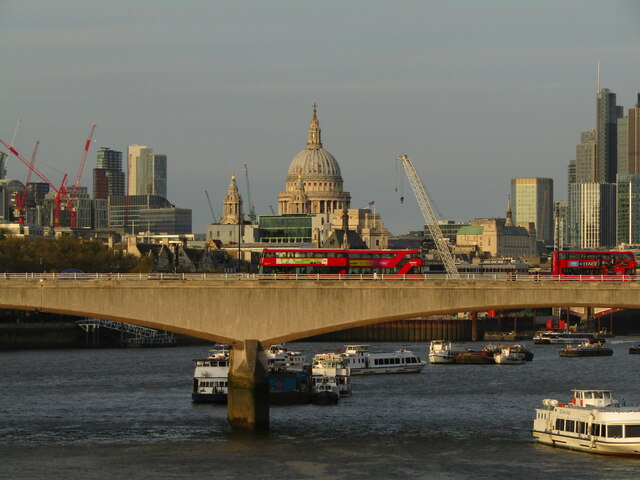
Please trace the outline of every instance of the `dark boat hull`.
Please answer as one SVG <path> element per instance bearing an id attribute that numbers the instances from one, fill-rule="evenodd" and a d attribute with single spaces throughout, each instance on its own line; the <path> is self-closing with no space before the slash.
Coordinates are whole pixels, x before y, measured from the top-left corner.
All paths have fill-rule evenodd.
<path id="1" fill-rule="evenodd" d="M 597 349 L 589 350 L 567 349 L 562 349 L 559 353 L 561 357 L 589 357 L 606 356 L 610 356 L 613 354 L 613 350 L 606 348 L 601 348 Z"/>

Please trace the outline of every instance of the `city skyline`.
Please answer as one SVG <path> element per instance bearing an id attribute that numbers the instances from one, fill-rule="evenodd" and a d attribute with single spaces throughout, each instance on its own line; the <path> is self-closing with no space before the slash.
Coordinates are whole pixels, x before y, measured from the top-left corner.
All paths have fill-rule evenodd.
<path id="1" fill-rule="evenodd" d="M 0 7 L 0 56 L 4 60 L 0 138 L 9 142 L 19 117 L 23 121 L 14 146 L 26 156 L 41 139 L 38 166 L 55 184 L 63 171 L 75 175 L 90 124 L 98 123 L 88 161 L 94 168 L 97 148 L 108 147 L 125 152 L 128 145 L 143 144 L 167 155 L 168 196 L 175 206 L 193 209 L 194 232 L 204 232 L 211 216 L 204 191 L 208 190 L 217 208 L 221 208 L 232 170 L 238 173 L 239 192 L 247 202 L 243 163 L 248 166 L 256 214 L 269 214 L 284 188 L 288 165 L 306 141 L 311 105 L 317 101 L 325 148 L 334 155 L 341 168 L 345 191 L 351 192 L 352 208 L 365 207 L 373 200 L 388 229 L 395 234 L 422 228 L 422 216 L 396 157 L 409 154 L 445 219 L 465 221 L 477 217 L 504 217 L 511 177 L 551 177 L 556 183 L 555 199 L 566 200 L 566 166 L 574 157 L 579 133 L 596 127 L 596 61 L 601 62 L 601 87 L 616 93 L 619 106 L 634 107 L 640 86 L 640 4 L 631 1 L 543 2 L 431 2 L 367 3 L 367 9 L 332 1 L 320 6 L 286 1 L 275 5 L 192 2 L 180 6 L 167 2 L 82 2 L 67 0 L 60 3 L 6 1 Z M 11 157 L 7 176 L 24 181 L 27 170 Z M 87 167 L 81 183 L 90 187 L 92 181 Z M 399 202 L 403 185 L 405 204 Z"/>

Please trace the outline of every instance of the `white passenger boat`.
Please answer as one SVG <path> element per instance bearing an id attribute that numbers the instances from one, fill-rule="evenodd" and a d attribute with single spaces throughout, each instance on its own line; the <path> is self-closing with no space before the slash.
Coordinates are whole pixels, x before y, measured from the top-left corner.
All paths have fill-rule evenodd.
<path id="1" fill-rule="evenodd" d="M 494 354 L 494 360 L 496 364 L 506 365 L 507 364 L 521 364 L 525 363 L 525 354 L 519 351 L 517 348 L 509 346 L 505 346 L 500 349 L 500 351 Z"/>
<path id="2" fill-rule="evenodd" d="M 632 407 L 620 406 L 613 396 L 611 390 L 573 390 L 574 395 L 570 403 L 560 403 L 554 399 L 542 400 L 543 408 L 537 408 L 533 426 L 532 435 L 540 443 L 558 447 L 592 453 L 636 457 L 640 456 L 640 407 L 636 406 Z"/>
<path id="3" fill-rule="evenodd" d="M 455 363 L 456 356 L 459 352 L 454 350 L 453 345 L 451 342 L 443 340 L 433 340 L 430 342 L 429 355 L 428 357 L 431 364 L 451 364 Z"/>
<path id="4" fill-rule="evenodd" d="M 559 344 L 563 345 L 572 344 L 578 344 L 589 340 L 593 341 L 601 338 L 594 333 L 582 332 L 558 331 L 539 331 L 533 336 L 533 344 Z"/>
<path id="5" fill-rule="evenodd" d="M 195 403 L 226 403 L 228 394 L 228 376 L 230 360 L 230 347 L 227 345 L 215 345 L 209 352 L 208 356 L 204 358 L 194 360 L 195 369 L 193 382 L 192 401 Z"/>
<path id="6" fill-rule="evenodd" d="M 347 365 L 350 370 L 352 375 L 384 373 L 416 373 L 421 371 L 427 363 L 409 350 L 403 349 L 391 352 L 370 352 L 369 345 L 346 345 L 343 355 L 347 361 Z"/>
<path id="7" fill-rule="evenodd" d="M 284 344 L 277 344 L 269 347 L 267 354 L 268 370 L 276 369 L 281 370 L 286 370 L 294 372 L 301 372 L 308 364 L 306 357 L 300 352 L 288 350 Z"/>
<path id="8" fill-rule="evenodd" d="M 311 402 L 318 405 L 334 405 L 338 403 L 339 395 L 339 388 L 335 377 L 323 376 L 313 376 L 312 383 L 312 389 Z"/>
<path id="9" fill-rule="evenodd" d="M 339 391 L 339 396 L 343 397 L 350 396 L 352 391 L 350 379 L 351 370 L 347 365 L 347 361 L 344 356 L 334 353 L 324 353 L 313 356 L 312 375 L 315 377 L 331 377 L 335 378 Z"/>

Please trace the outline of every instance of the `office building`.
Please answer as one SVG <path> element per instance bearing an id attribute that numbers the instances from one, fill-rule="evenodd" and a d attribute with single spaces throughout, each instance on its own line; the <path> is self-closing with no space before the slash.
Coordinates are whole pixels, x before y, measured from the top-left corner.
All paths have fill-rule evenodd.
<path id="1" fill-rule="evenodd" d="M 617 171 L 617 120 L 623 116 L 623 106 L 616 106 L 616 94 L 607 89 L 600 89 L 597 93 L 596 139 L 596 160 L 594 181 L 600 183 L 615 183 Z"/>
<path id="2" fill-rule="evenodd" d="M 631 174 L 618 174 L 617 179 L 617 194 L 616 198 L 617 224 L 616 228 L 617 232 L 616 241 L 617 245 L 624 244 L 640 244 L 640 173 L 633 173 Z"/>
<path id="3" fill-rule="evenodd" d="M 102 148 L 96 153 L 97 161 L 97 165 L 93 172 L 93 198 L 98 199 L 106 199 L 111 195 L 125 195 L 126 191 L 125 174 L 122 169 L 122 152 L 116 151 L 109 148 Z"/>
<path id="4" fill-rule="evenodd" d="M 570 224 L 573 246 L 582 249 L 588 249 L 609 248 L 615 246 L 616 242 L 616 184 L 602 183 L 575 183 L 571 185 L 570 198 Z"/>
<path id="5" fill-rule="evenodd" d="M 640 94 L 639 92 L 637 102 L 634 108 L 629 108 L 626 116 L 617 120 L 617 152 L 618 158 L 617 165 L 619 174 L 633 174 L 640 173 Z"/>
<path id="6" fill-rule="evenodd" d="M 541 242 L 545 245 L 553 245 L 553 239 L 554 228 L 553 209 L 554 204 L 553 193 L 553 180 L 550 178 L 541 178 L 533 177 L 531 178 L 515 178 L 511 180 L 511 202 L 512 214 L 515 224 L 528 223 L 534 223 L 536 229 L 537 241 Z"/>
<path id="7" fill-rule="evenodd" d="M 130 145 L 128 148 L 128 187 L 127 192 L 129 196 L 150 195 L 167 198 L 167 158 L 165 154 L 154 154 L 152 149 L 145 146 L 137 145 Z"/>

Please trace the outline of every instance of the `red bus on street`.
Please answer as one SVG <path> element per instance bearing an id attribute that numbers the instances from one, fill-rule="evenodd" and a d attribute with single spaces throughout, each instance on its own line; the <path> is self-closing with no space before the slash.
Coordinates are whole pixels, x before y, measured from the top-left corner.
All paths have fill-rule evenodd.
<path id="1" fill-rule="evenodd" d="M 636 275 L 636 260 L 633 252 L 625 251 L 556 251 L 553 253 L 552 266 L 552 275 L 565 276 L 609 276 Z"/>
<path id="2" fill-rule="evenodd" d="M 422 258 L 420 250 L 363 250 L 341 249 L 305 249 L 283 248 L 264 248 L 260 262 L 260 273 L 269 274 L 408 274 L 420 274 L 422 270 Z"/>

